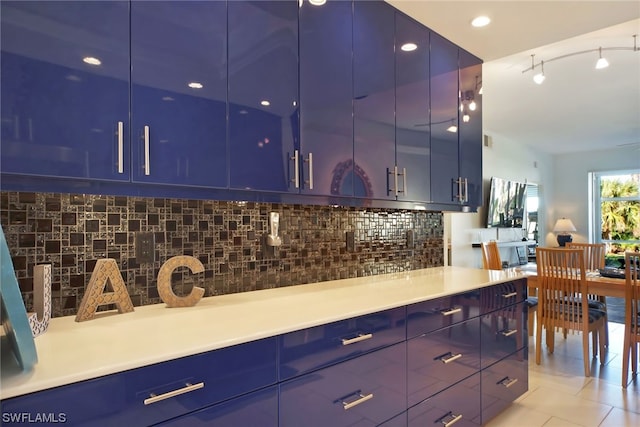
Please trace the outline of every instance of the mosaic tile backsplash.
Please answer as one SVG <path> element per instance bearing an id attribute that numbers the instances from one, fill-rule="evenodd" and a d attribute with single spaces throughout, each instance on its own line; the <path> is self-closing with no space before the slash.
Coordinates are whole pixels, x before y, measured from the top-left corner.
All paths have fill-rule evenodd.
<path id="1" fill-rule="evenodd" d="M 161 303 L 156 286 L 157 273 L 165 261 L 176 255 L 189 255 L 200 259 L 206 270 L 194 275 L 186 268 L 176 269 L 172 277 L 172 285 L 176 295 L 187 295 L 194 284 L 205 289 L 205 297 L 240 292 L 417 269 L 443 265 L 443 216 L 439 212 L 241 202 L 45 193 L 0 192 L 0 217 L 27 310 L 31 311 L 33 303 L 33 266 L 49 262 L 53 265 L 52 304 L 54 317 L 75 315 L 97 260 L 103 258 L 116 259 L 134 306 Z M 136 240 L 140 233 L 154 233 L 154 262 L 141 262 L 136 257 Z M 276 248 L 265 245 L 270 211 L 279 213 L 282 245 Z M 347 232 L 353 233 L 355 245 L 347 248 Z"/>

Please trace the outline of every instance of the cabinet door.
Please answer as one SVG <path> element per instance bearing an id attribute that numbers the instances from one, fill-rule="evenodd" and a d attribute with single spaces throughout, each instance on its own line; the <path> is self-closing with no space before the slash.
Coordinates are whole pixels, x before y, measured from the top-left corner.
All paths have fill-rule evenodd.
<path id="1" fill-rule="evenodd" d="M 429 67 L 429 31 L 423 26 L 401 13 L 396 13 L 396 60 L 396 154 L 400 177 L 400 192 L 398 199 L 405 200 L 430 201 L 430 162 Z M 416 46 L 412 51 L 410 43 Z"/>
<path id="2" fill-rule="evenodd" d="M 128 154 L 129 52 L 129 2 L 115 1 L 94 2 L 2 1 L 1 6 L 1 124 L 1 171 L 6 173 L 90 179 L 129 180 Z"/>
<path id="3" fill-rule="evenodd" d="M 132 107 L 132 177 L 134 181 L 212 187 L 227 187 L 226 123 L 226 6 L 224 2 L 145 1 L 131 3 Z"/>
<path id="4" fill-rule="evenodd" d="M 307 2 L 302 3 L 300 9 L 300 132 L 299 187 L 302 193 L 309 194 L 344 196 L 352 196 L 354 183 L 358 188 L 362 194 L 366 178 L 353 162 L 353 129 L 352 106 L 353 83 L 352 74 L 352 3 L 339 0 L 330 0 L 325 4 L 319 7 Z M 293 147 L 288 147 L 287 151 L 291 152 Z"/>
<path id="5" fill-rule="evenodd" d="M 482 61 L 470 53 L 460 49 L 459 53 L 460 71 L 460 89 L 462 100 L 462 109 L 460 110 L 459 147 L 460 176 L 464 179 L 464 205 L 468 205 L 474 210 L 483 204 L 482 189 L 482 140 L 483 136 L 482 125 L 482 95 L 478 93 L 482 78 Z"/>
<path id="6" fill-rule="evenodd" d="M 403 412 L 406 408 L 406 344 L 403 342 L 293 379 L 280 384 L 280 426 L 331 427 L 350 426 L 375 426 Z"/>
<path id="7" fill-rule="evenodd" d="M 359 180 L 354 179 L 354 195 L 361 198 L 396 199 L 393 173 L 395 165 L 395 84 L 394 43 L 395 9 L 383 2 L 355 1 L 353 5 L 354 9 L 354 46 L 353 50 L 354 94 L 353 106 L 354 128 L 354 167 L 361 171 Z"/>
<path id="8" fill-rule="evenodd" d="M 299 190 L 295 187 L 294 160 L 294 151 L 299 149 L 298 76 L 298 0 L 285 1 L 228 2 L 228 75 L 230 186 L 235 189 L 248 189 L 283 192 Z"/>
<path id="9" fill-rule="evenodd" d="M 436 203 L 458 204 L 458 179 L 460 175 L 458 163 L 458 100 L 458 47 L 434 32 L 430 36 L 430 44 L 431 48 L 430 57 L 431 122 L 431 200 Z"/>
<path id="10" fill-rule="evenodd" d="M 232 426 L 253 427 L 278 427 L 278 390 L 277 385 L 260 391 L 254 392 L 238 398 L 233 399 L 217 405 L 179 417 L 157 425 L 166 427 L 170 426 L 174 427 L 181 426 L 187 427 L 198 426 L 211 426 L 228 427 Z"/>
<path id="11" fill-rule="evenodd" d="M 528 389 L 528 350 L 525 346 L 525 348 L 516 352 L 488 368 L 482 370 L 482 420 L 485 424 L 507 407 L 520 396 L 524 394 Z"/>

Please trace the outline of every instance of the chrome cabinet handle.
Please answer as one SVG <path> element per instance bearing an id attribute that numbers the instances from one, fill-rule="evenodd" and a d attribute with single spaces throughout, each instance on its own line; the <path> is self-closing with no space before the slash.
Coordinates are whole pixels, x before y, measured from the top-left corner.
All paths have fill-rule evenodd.
<path id="1" fill-rule="evenodd" d="M 299 154 L 298 150 L 294 150 L 294 155 L 289 159 L 294 161 L 294 178 L 290 181 L 293 182 L 296 189 L 299 188 Z"/>
<path id="2" fill-rule="evenodd" d="M 398 188 L 398 168 L 396 164 L 394 167 L 394 188 L 395 196 L 398 196 L 399 191 Z"/>
<path id="3" fill-rule="evenodd" d="M 441 314 L 445 316 L 449 316 L 460 312 L 462 311 L 462 309 L 458 307 L 459 308 L 453 308 L 453 307 L 448 309 L 440 311 Z"/>
<path id="4" fill-rule="evenodd" d="M 464 201 L 466 204 L 469 200 L 468 193 L 468 179 L 466 178 L 464 178 Z"/>
<path id="5" fill-rule="evenodd" d="M 407 173 L 406 168 L 403 168 L 403 174 L 402 172 L 403 180 L 403 193 L 406 197 L 408 195 L 407 184 Z"/>
<path id="6" fill-rule="evenodd" d="M 506 299 L 509 298 L 515 297 L 519 294 L 516 292 L 512 292 L 507 294 L 502 294 L 502 297 Z"/>
<path id="7" fill-rule="evenodd" d="M 508 377 L 506 377 L 497 382 L 497 384 L 503 385 L 504 387 L 508 388 L 512 386 L 518 382 L 518 380 L 517 378 L 511 379 Z"/>
<path id="8" fill-rule="evenodd" d="M 506 329 L 501 331 L 500 330 L 500 334 L 504 336 L 504 337 L 508 337 L 517 333 L 518 331 L 519 330 L 515 329 L 510 330 Z"/>
<path id="9" fill-rule="evenodd" d="M 442 423 L 445 427 L 449 427 L 456 423 L 457 422 L 462 419 L 462 414 L 458 415 L 452 415 L 454 414 L 450 411 L 442 417 L 436 420 L 435 423 Z M 447 417 L 451 417 L 448 421 L 444 421 Z"/>
<path id="10" fill-rule="evenodd" d="M 341 338 L 342 344 L 344 346 L 356 343 L 362 341 L 370 339 L 374 336 L 370 333 L 368 334 L 358 334 L 358 336 L 351 339 L 350 339 Z"/>
<path id="11" fill-rule="evenodd" d="M 456 360 L 461 358 L 463 356 L 462 353 L 455 354 L 455 355 L 450 352 L 449 352 L 442 355 L 435 357 L 434 360 L 439 360 L 446 364 L 450 363 Z M 449 356 L 451 357 L 446 357 Z"/>
<path id="12" fill-rule="evenodd" d="M 143 135 L 144 141 L 144 173 L 146 176 L 150 175 L 150 154 L 149 131 L 149 126 L 145 124 L 144 129 L 144 137 Z"/>
<path id="13" fill-rule="evenodd" d="M 306 160 L 304 161 L 308 163 L 309 179 L 306 181 L 309 186 L 309 189 L 313 189 L 313 155 L 310 151 Z"/>
<path id="14" fill-rule="evenodd" d="M 374 397 L 373 393 L 370 393 L 366 395 L 362 395 L 364 394 L 358 392 L 358 394 L 357 394 L 359 398 L 351 402 L 342 401 L 343 406 L 345 411 L 346 410 L 350 410 L 349 409 L 354 407 L 371 399 Z"/>
<path id="15" fill-rule="evenodd" d="M 124 172 L 123 167 L 123 136 L 124 130 L 122 121 L 117 122 L 117 146 L 118 144 L 117 151 L 117 157 L 118 173 L 122 174 Z"/>
<path id="16" fill-rule="evenodd" d="M 164 400 L 183 394 L 199 389 L 204 388 L 204 382 L 200 382 L 195 384 L 187 383 L 186 382 L 185 387 L 165 393 L 158 395 L 151 393 L 149 398 L 148 398 L 143 401 L 144 405 L 148 405 Z"/>

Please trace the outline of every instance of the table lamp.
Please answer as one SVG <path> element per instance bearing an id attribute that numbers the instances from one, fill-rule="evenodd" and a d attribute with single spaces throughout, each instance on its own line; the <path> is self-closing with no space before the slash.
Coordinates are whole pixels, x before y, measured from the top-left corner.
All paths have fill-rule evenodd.
<path id="1" fill-rule="evenodd" d="M 568 232 L 575 232 L 576 228 L 570 219 L 566 218 L 561 218 L 557 220 L 557 221 L 552 231 L 558 233 L 557 237 L 557 241 L 560 247 L 564 247 L 568 242 L 572 242 L 572 236 Z"/>

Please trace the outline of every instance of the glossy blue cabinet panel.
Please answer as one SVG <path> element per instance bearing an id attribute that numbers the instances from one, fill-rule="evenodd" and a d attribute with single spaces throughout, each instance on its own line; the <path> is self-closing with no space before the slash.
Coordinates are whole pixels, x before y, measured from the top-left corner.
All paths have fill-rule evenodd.
<path id="1" fill-rule="evenodd" d="M 479 318 L 474 318 L 441 330 L 410 339 L 408 343 L 408 405 L 412 406 L 467 377 L 477 373 L 480 368 L 480 339 Z"/>
<path id="2" fill-rule="evenodd" d="M 460 82 L 460 88 L 463 108 L 459 113 L 460 117 L 459 124 L 459 148 L 460 176 L 466 179 L 465 186 L 465 200 L 464 204 L 476 208 L 483 205 L 482 188 L 482 140 L 483 136 L 482 123 L 482 96 L 479 92 L 482 80 L 482 61 L 473 55 L 459 48 Z"/>
<path id="3" fill-rule="evenodd" d="M 464 380 L 428 399 L 408 409 L 408 426 L 413 427 L 419 427 L 441 425 L 448 423 L 457 427 L 462 426 L 477 426 L 481 425 L 481 401 L 480 372 Z M 450 422 L 459 417 L 455 424 Z"/>
<path id="4" fill-rule="evenodd" d="M 297 0 L 282 1 L 228 2 L 228 89 L 229 111 L 228 123 L 230 182 L 230 188 L 285 192 L 290 191 L 299 192 L 294 183 L 294 150 L 299 149 L 298 48 L 298 13 L 299 5 Z"/>
<path id="5" fill-rule="evenodd" d="M 132 121 L 132 181 L 210 187 L 227 187 L 226 100 L 227 83 L 226 74 L 226 2 L 196 1 L 191 2 L 169 1 L 147 1 L 131 3 L 131 36 L 132 80 L 131 99 Z M 148 130 L 145 143 L 145 126 Z"/>
<path id="6" fill-rule="evenodd" d="M 400 342 L 406 340 L 405 317 L 405 307 L 401 307 L 394 309 L 370 314 L 359 317 L 331 323 L 285 334 L 279 337 L 280 373 L 280 379 L 285 379 L 348 359 L 356 357 L 372 350 Z"/>
<path id="7" fill-rule="evenodd" d="M 528 351 L 526 347 L 516 352 L 497 363 L 487 368 L 484 368 L 482 372 L 482 394 L 481 398 L 482 406 L 482 417 L 483 423 L 487 422 L 508 406 L 516 399 L 528 390 Z"/>
<path id="8" fill-rule="evenodd" d="M 481 363 L 483 368 L 490 365 L 522 348 L 526 346 L 528 341 L 527 308 L 525 303 L 521 302 L 484 315 L 480 318 L 481 324 L 481 346 L 482 352 L 481 357 Z"/>
<path id="9" fill-rule="evenodd" d="M 406 410 L 406 343 L 403 342 L 293 379 L 280 384 L 280 426 L 333 427 L 358 425 L 363 426 L 375 426 Z"/>
<path id="10" fill-rule="evenodd" d="M 435 299 L 413 304 L 407 306 L 407 337 L 410 338 L 427 333 L 465 321 L 480 314 L 480 290 Z"/>
<path id="11" fill-rule="evenodd" d="M 258 391 L 215 405 L 211 407 L 182 416 L 160 424 L 160 426 L 179 426 L 190 427 L 194 426 L 245 427 L 278 427 L 278 389 L 276 385 L 266 389 Z"/>
<path id="12" fill-rule="evenodd" d="M 395 34 L 395 10 L 385 2 L 355 1 L 353 5 L 354 9 L 353 70 L 354 92 L 353 109 L 354 121 L 354 162 L 361 174 L 362 185 L 355 186 L 354 193 L 355 197 L 396 200 L 393 171 L 396 164 L 395 153 L 395 64 L 394 52 Z"/>
<path id="13" fill-rule="evenodd" d="M 401 13 L 396 13 L 396 48 L 395 52 L 396 70 L 396 151 L 397 163 L 401 173 L 405 171 L 407 175 L 400 178 L 402 192 L 397 197 L 402 200 L 430 201 L 430 117 L 429 110 L 430 106 L 429 97 L 429 30 Z M 416 45 L 415 50 L 409 50 L 409 42 Z M 407 189 L 403 188 L 406 180 Z"/>
<path id="14" fill-rule="evenodd" d="M 459 177 L 458 154 L 458 133 L 459 129 L 458 116 L 458 47 L 432 31 L 430 38 L 430 72 L 431 106 L 431 200 L 437 203 L 457 204 L 458 187 L 456 183 Z"/>
<path id="15" fill-rule="evenodd" d="M 303 2 L 299 9 L 300 29 L 299 37 L 300 49 L 300 108 L 299 187 L 302 193 L 309 194 L 344 196 L 352 196 L 354 184 L 362 194 L 367 184 L 367 179 L 353 163 L 353 129 L 352 106 L 353 83 L 352 72 L 352 3 L 340 0 L 330 0 L 322 6 L 315 6 L 308 2 Z M 288 147 L 286 151 L 291 152 L 293 147 Z M 308 162 L 310 153 L 312 162 Z"/>
<path id="16" fill-rule="evenodd" d="M 108 425 L 147 425 L 167 420 L 230 398 L 276 383 L 276 338 L 270 338 L 144 367 L 2 401 L 3 412 L 64 413 L 68 423 L 99 426 Z M 203 387 L 177 396 L 149 404 L 143 402 L 154 394 L 158 395 L 201 383 Z"/>
<path id="17" fill-rule="evenodd" d="M 5 173 L 129 181 L 129 3 L 120 1 L 88 2 L 16 2 L 2 1 L 1 6 L 1 120 L 1 171 Z"/>

